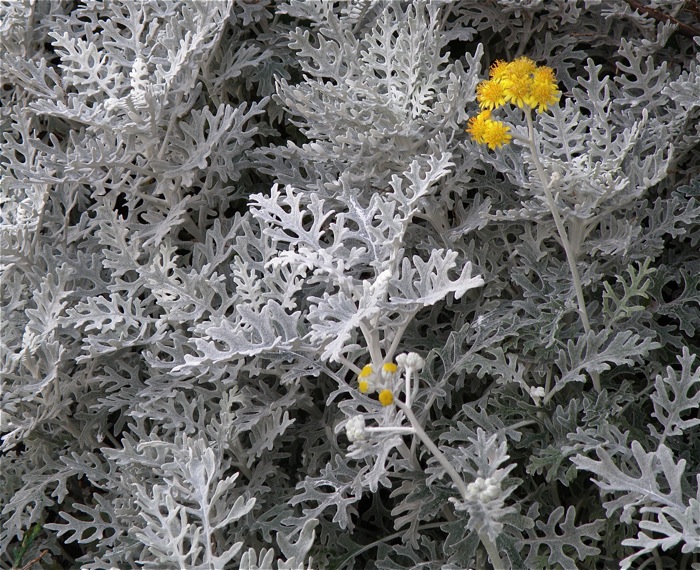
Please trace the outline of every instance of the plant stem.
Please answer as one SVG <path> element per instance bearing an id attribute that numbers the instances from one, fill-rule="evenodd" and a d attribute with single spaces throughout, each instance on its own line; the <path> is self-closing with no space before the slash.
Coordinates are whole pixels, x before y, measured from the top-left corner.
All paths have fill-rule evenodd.
<path id="1" fill-rule="evenodd" d="M 478 532 L 478 535 L 487 552 L 493 566 L 494 570 L 506 570 L 506 566 L 501 559 L 498 549 L 494 542 L 490 540 L 486 533 Z"/>
<path id="2" fill-rule="evenodd" d="M 590 332 L 591 329 L 579 274 L 576 261 L 576 255 L 573 251 L 565 228 L 552 194 L 549 180 L 539 157 L 539 153 L 534 138 L 534 127 L 532 117 L 530 113 L 525 113 L 528 126 L 528 143 L 535 166 L 543 188 L 548 206 L 551 212 L 563 247 L 565 252 L 572 276 L 575 291 L 579 308 L 579 313 L 585 332 Z"/>
<path id="3" fill-rule="evenodd" d="M 467 487 L 461 477 L 448 460 L 426 433 L 409 407 L 398 399 L 394 402 L 404 413 L 411 424 L 415 434 L 439 462 L 453 481 L 464 501 L 468 499 L 468 492 Z M 499 552 L 494 542 L 485 533 L 478 531 L 478 535 L 487 552 L 493 566 L 495 570 L 506 570 L 506 566 L 501 559 Z"/>
<path id="4" fill-rule="evenodd" d="M 577 255 L 573 250 L 565 227 L 551 191 L 550 182 L 540 158 L 534 135 L 534 127 L 531 113 L 526 110 L 525 115 L 528 127 L 528 138 L 527 142 L 540 180 L 543 188 L 547 204 L 551 212 L 565 253 L 572 277 L 573 283 L 578 305 L 578 311 L 585 333 L 591 332 L 591 328 L 584 297 L 583 290 L 577 264 Z M 599 393 L 601 389 L 600 380 L 598 374 L 591 374 L 594 389 Z"/>
<path id="5" fill-rule="evenodd" d="M 394 402 L 404 413 L 411 424 L 415 434 L 429 450 L 442 466 L 453 481 L 463 499 L 468 498 L 468 493 L 466 485 L 460 476 L 454 468 L 423 429 L 411 409 L 398 399 Z"/>

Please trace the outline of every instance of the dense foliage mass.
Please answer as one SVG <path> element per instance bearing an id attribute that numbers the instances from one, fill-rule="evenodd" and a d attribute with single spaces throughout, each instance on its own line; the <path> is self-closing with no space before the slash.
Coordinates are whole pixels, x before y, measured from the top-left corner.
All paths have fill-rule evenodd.
<path id="1" fill-rule="evenodd" d="M 700 10 L 694 1 L 575 0 L 406 1 L 254 0 L 13 0 L 0 3 L 0 131 L 2 375 L 0 430 L 0 566 L 6 568 L 161 569 L 505 569 L 700 568 Z"/>

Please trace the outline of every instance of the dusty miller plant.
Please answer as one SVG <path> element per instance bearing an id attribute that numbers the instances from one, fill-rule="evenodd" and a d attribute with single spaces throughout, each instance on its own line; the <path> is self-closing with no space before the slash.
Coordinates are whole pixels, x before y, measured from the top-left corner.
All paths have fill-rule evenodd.
<path id="1" fill-rule="evenodd" d="M 529 2 L 187 0 L 16 1 L 0 5 L 2 385 L 0 427 L 0 565 L 7 568 L 394 569 L 694 568 L 700 564 L 700 202 L 700 46 L 695 2 L 659 1 L 641 12 L 622 0 Z M 533 114 L 516 105 L 498 110 L 514 138 L 489 149 L 464 132 L 479 110 L 478 87 L 498 60 L 513 61 L 522 56 L 554 70 L 559 96 L 548 109 Z"/>

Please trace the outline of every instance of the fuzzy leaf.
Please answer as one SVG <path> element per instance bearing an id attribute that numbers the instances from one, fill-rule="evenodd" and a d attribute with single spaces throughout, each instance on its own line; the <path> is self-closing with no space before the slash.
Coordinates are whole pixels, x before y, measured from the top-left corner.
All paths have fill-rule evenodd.
<path id="1" fill-rule="evenodd" d="M 546 523 L 535 521 L 539 533 L 534 530 L 528 530 L 529 539 L 523 542 L 529 547 L 529 553 L 525 561 L 526 567 L 536 568 L 542 563 L 540 548 L 550 551 L 546 559 L 547 568 L 561 568 L 565 570 L 577 570 L 578 566 L 576 560 L 582 561 L 591 556 L 597 556 L 601 552 L 599 548 L 590 546 L 590 542 L 601 541 L 600 532 L 604 524 L 604 520 L 597 520 L 591 523 L 578 526 L 575 525 L 576 511 L 574 507 L 568 507 L 564 521 L 564 507 L 559 506 L 551 512 Z"/>
<path id="2" fill-rule="evenodd" d="M 655 392 L 650 396 L 654 406 L 653 416 L 657 418 L 664 427 L 664 431 L 660 434 L 652 427 L 656 436 L 663 441 L 666 437 L 683 435 L 685 430 L 689 430 L 695 426 L 700 425 L 700 419 L 691 415 L 700 408 L 700 366 L 692 370 L 696 355 L 691 353 L 685 346 L 682 355 L 677 356 L 681 369 L 680 378 L 673 368 L 667 367 L 665 376 L 657 375 L 655 382 Z"/>

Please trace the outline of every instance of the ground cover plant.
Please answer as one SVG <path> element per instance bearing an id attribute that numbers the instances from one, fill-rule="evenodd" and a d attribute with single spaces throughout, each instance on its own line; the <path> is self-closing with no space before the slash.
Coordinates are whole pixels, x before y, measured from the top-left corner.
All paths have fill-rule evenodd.
<path id="1" fill-rule="evenodd" d="M 505 569 L 700 568 L 700 8 L 695 1 L 553 0 L 430 1 L 230 0 L 19 0 L 0 3 L 0 237 L 2 372 L 0 427 L 0 567 L 37 569 Z"/>

